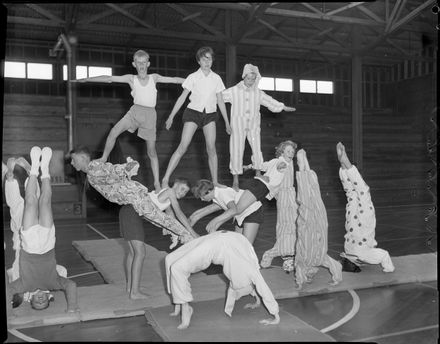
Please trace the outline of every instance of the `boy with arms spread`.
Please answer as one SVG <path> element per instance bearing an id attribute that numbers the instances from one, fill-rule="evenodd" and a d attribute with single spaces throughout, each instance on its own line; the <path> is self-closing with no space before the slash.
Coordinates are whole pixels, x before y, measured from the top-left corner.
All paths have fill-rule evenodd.
<path id="1" fill-rule="evenodd" d="M 198 128 L 202 128 L 205 138 L 208 157 L 208 162 L 212 180 L 216 186 L 218 183 L 218 162 L 215 144 L 216 140 L 216 121 L 218 117 L 216 110 L 217 104 L 224 119 L 227 133 L 230 134 L 231 131 L 225 105 L 221 93 L 225 87 L 219 75 L 211 70 L 214 57 L 214 53 L 211 47 L 202 47 L 197 51 L 196 56 L 197 61 L 200 67 L 197 71 L 189 75 L 182 84 L 183 91 L 177 100 L 166 122 L 166 129 L 169 130 L 176 114 L 182 106 L 191 91 L 190 102 L 184 112 L 183 117 L 184 124 L 180 142 L 178 147 L 171 157 L 165 174 L 162 180 L 162 187 L 167 187 L 171 175 L 177 166 L 184 153 L 186 152 L 195 132 Z"/>
<path id="2" fill-rule="evenodd" d="M 157 192 L 161 189 L 159 179 L 159 164 L 155 146 L 156 140 L 156 126 L 157 114 L 155 109 L 157 98 L 157 94 L 156 83 L 182 83 L 185 79 L 177 77 L 165 77 L 155 73 L 151 74 L 147 74 L 150 65 L 148 53 L 143 50 L 139 50 L 134 53 L 132 65 L 137 70 L 137 75 L 129 74 L 118 76 L 101 76 L 86 78 L 75 80 L 77 82 L 110 82 L 126 83 L 130 86 L 134 104 L 127 113 L 111 130 L 106 141 L 102 157 L 97 160 L 102 162 L 106 162 L 118 136 L 125 131 L 133 132 L 138 129 L 138 136 L 146 141 L 147 145 L 147 153 L 151 163 L 151 167 L 154 179 L 154 186 Z"/>

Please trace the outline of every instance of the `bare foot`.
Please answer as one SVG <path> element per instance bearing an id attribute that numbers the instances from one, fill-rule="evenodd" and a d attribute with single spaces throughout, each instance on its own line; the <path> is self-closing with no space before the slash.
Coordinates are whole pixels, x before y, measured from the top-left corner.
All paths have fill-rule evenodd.
<path id="1" fill-rule="evenodd" d="M 233 189 L 236 191 L 239 191 L 239 186 L 238 181 L 237 183 L 233 183 L 232 188 Z"/>
<path id="2" fill-rule="evenodd" d="M 28 161 L 24 158 L 22 157 L 20 157 L 16 159 L 16 164 L 20 166 L 24 169 L 25 169 L 28 175 L 30 172 L 31 166 Z"/>
<path id="3" fill-rule="evenodd" d="M 162 182 L 161 189 L 169 188 L 169 181 L 167 179 L 163 179 Z"/>
<path id="4" fill-rule="evenodd" d="M 149 296 L 140 292 L 131 292 L 129 296 L 130 298 L 130 299 L 134 300 L 143 299 L 149 299 Z"/>
<path id="5" fill-rule="evenodd" d="M 266 319 L 258 321 L 262 324 L 267 325 L 274 325 L 279 323 L 280 321 L 280 319 L 279 314 L 275 314 L 274 319 Z"/>
<path id="6" fill-rule="evenodd" d="M 104 163 L 108 160 L 103 157 L 100 158 L 95 160 L 96 161 Z"/>
<path id="7" fill-rule="evenodd" d="M 159 193 L 160 192 L 162 188 L 160 183 L 159 182 L 155 182 L 154 185 L 154 186 L 156 193 Z"/>
<path id="8" fill-rule="evenodd" d="M 221 184 L 217 182 L 213 182 L 213 185 L 216 187 L 223 188 L 227 188 L 227 186 L 223 184 Z"/>
<path id="9" fill-rule="evenodd" d="M 256 302 L 254 303 L 249 303 L 247 304 L 242 308 L 246 309 L 251 308 L 249 309 L 254 309 L 259 307 L 261 303 L 260 302 Z"/>
<path id="10" fill-rule="evenodd" d="M 336 147 L 337 147 L 338 160 L 340 161 L 342 168 L 349 169 L 352 165 L 347 155 L 345 150 L 345 146 L 340 142 L 339 142 Z"/>
<path id="11" fill-rule="evenodd" d="M 12 178 L 13 177 L 13 173 L 16 163 L 16 159 L 12 157 L 7 160 L 7 171 L 6 175 L 8 179 Z"/>
<path id="12" fill-rule="evenodd" d="M 176 328 L 180 329 L 184 329 L 188 328 L 193 313 L 193 309 L 190 305 L 186 304 L 183 304 L 181 309 L 182 319 L 182 323 Z"/>
<path id="13" fill-rule="evenodd" d="M 169 316 L 178 316 L 180 314 L 181 310 L 181 306 L 180 304 L 176 304 L 173 312 L 169 314 L 171 315 Z"/>

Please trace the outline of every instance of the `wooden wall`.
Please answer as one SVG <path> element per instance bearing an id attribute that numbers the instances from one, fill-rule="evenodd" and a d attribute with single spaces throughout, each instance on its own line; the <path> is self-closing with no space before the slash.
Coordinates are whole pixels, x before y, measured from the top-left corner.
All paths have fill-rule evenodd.
<path id="1" fill-rule="evenodd" d="M 426 189 L 427 173 L 432 168 L 426 147 L 426 135 L 429 130 L 429 120 L 434 102 L 433 77 L 422 77 L 389 85 L 387 95 L 395 99 L 393 108 L 378 110 L 364 110 L 364 177 L 371 188 L 375 205 L 418 204 L 429 204 L 432 199 Z M 351 125 L 351 112 L 345 107 L 334 107 L 300 104 L 289 104 L 297 107 L 297 112 L 273 114 L 264 109 L 262 115 L 262 140 L 263 154 L 266 160 L 272 159 L 275 145 L 287 138 L 297 142 L 307 151 L 311 166 L 317 172 L 324 201 L 328 208 L 345 207 L 345 199 L 338 177 L 339 166 L 335 152 L 335 145 L 339 140 L 345 144 L 350 155 L 352 150 Z M 61 97 L 30 95 L 5 94 L 3 125 L 3 161 L 10 156 L 27 155 L 33 145 L 48 145 L 55 149 L 67 150 L 67 129 L 65 116 L 65 99 Z M 79 97 L 77 126 L 78 141 L 89 146 L 97 155 L 102 151 L 106 137 L 112 125 L 116 123 L 131 105 L 131 99 Z M 174 100 L 159 101 L 157 108 L 158 116 L 157 149 L 160 165 L 160 175 L 163 176 L 170 157 L 180 141 L 182 109 L 178 114 L 170 131 L 164 130 L 165 121 L 174 104 Z M 173 175 L 187 177 L 193 180 L 210 177 L 202 132 L 198 130 L 191 145 Z M 132 134 L 124 133 L 119 141 L 124 155 L 140 161 L 141 167 L 138 180 L 152 187 L 152 177 L 144 141 Z M 221 182 L 230 184 L 232 180 L 228 170 L 229 159 L 228 138 L 221 119 L 217 131 L 217 147 L 219 162 L 219 177 Z M 245 164 L 250 161 L 250 149 L 246 148 Z M 271 93 L 275 98 L 279 98 L 276 93 Z"/>

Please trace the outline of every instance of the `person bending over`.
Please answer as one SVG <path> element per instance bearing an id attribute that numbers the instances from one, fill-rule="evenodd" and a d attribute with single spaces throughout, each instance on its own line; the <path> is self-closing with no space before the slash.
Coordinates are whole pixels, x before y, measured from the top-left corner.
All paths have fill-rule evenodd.
<path id="1" fill-rule="evenodd" d="M 18 306 L 24 300 L 29 301 L 34 309 L 41 310 L 49 307 L 49 302 L 53 297 L 49 291 L 64 290 L 67 301 L 67 312 L 73 312 L 78 311 L 76 283 L 58 274 L 56 269 L 55 248 L 55 229 L 51 204 L 52 193 L 49 170 L 49 164 L 52 154 L 51 148 L 45 146 L 41 151 L 40 147 L 34 146 L 30 153 L 32 163 L 28 182 L 25 188 L 24 210 L 21 230 L 22 248 L 19 259 L 19 278 L 8 285 L 8 291 L 12 297 L 13 306 Z M 38 192 L 38 176 L 41 168 L 41 193 Z"/>
<path id="2" fill-rule="evenodd" d="M 181 323 L 177 328 L 184 329 L 189 326 L 193 310 L 189 303 L 193 301 L 190 284 L 188 279 L 191 274 L 204 270 L 212 263 L 223 266 L 223 273 L 229 280 L 229 285 L 224 312 L 231 317 L 235 301 L 244 296 L 250 294 L 256 298 L 256 302 L 245 306 L 245 308 L 255 308 L 261 305 L 260 296 L 269 312 L 275 318 L 260 320 L 261 324 L 278 324 L 280 321 L 278 304 L 261 274 L 258 259 L 252 246 L 242 234 L 230 231 L 221 230 L 198 238 L 182 246 L 167 255 L 165 259 L 167 282 L 167 289 L 171 296 L 176 309 L 169 315 L 176 316 L 181 314 Z"/>
<path id="3" fill-rule="evenodd" d="M 197 182 L 192 191 L 195 197 L 205 202 L 214 202 L 203 208 L 196 210 L 190 217 L 190 224 L 193 226 L 202 218 L 212 213 L 221 210 L 225 211 L 211 221 L 220 225 L 230 218 L 230 214 L 236 212 L 236 203 L 245 190 L 237 191 L 230 187 L 216 187 L 211 181 L 202 179 Z M 263 208 L 261 202 L 257 201 L 252 204 L 241 213 L 234 216 L 236 222 L 235 231 L 244 235 L 252 245 L 260 227 L 264 220 Z"/>
<path id="4" fill-rule="evenodd" d="M 189 189 L 188 185 L 184 186 L 180 182 L 174 189 L 174 198 L 170 189 L 162 189 L 161 193 L 149 192 L 147 187 L 136 181 L 131 180 L 132 176 L 136 175 L 139 167 L 139 163 L 131 158 L 127 158 L 127 163 L 119 164 L 104 163 L 98 160 L 91 160 L 90 152 L 85 146 L 79 146 L 70 152 L 71 162 L 72 166 L 78 171 L 86 173 L 87 179 L 93 187 L 109 201 L 122 205 L 131 204 L 137 213 L 155 225 L 165 230 L 166 233 L 171 235 L 172 239 L 172 247 L 176 246 L 179 239 L 182 242 L 186 242 L 198 236 L 189 225 L 189 222 L 181 211 L 177 201 L 177 197 L 183 197 Z M 169 201 L 181 223 L 160 208 L 159 203 Z M 159 202 L 155 199 L 159 197 Z"/>
<path id="5" fill-rule="evenodd" d="M 255 177 L 249 181 L 247 181 L 247 185 L 243 187 L 244 191 L 238 200 L 234 212 L 231 211 L 228 216 L 222 219 L 223 223 L 236 215 L 241 213 L 255 202 L 264 199 L 265 197 L 270 200 L 276 195 L 279 190 L 280 186 L 285 174 L 288 170 L 288 164 L 292 164 L 292 160 L 295 154 L 297 144 L 289 140 L 280 143 L 276 148 L 276 158 L 263 163 L 261 170 L 265 171 L 264 175 Z M 219 221 L 211 221 L 206 228 L 207 232 L 212 232 L 218 229 L 221 224 Z M 252 164 L 245 168 L 252 168 Z"/>

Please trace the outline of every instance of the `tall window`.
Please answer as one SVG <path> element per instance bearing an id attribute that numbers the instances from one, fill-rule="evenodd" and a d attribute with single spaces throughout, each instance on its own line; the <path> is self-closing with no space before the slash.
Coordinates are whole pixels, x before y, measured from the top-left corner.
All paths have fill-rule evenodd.
<path id="1" fill-rule="evenodd" d="M 14 78 L 26 78 L 26 63 L 22 62 L 15 62 L 5 61 L 5 68 L 4 73 L 5 77 Z"/>

